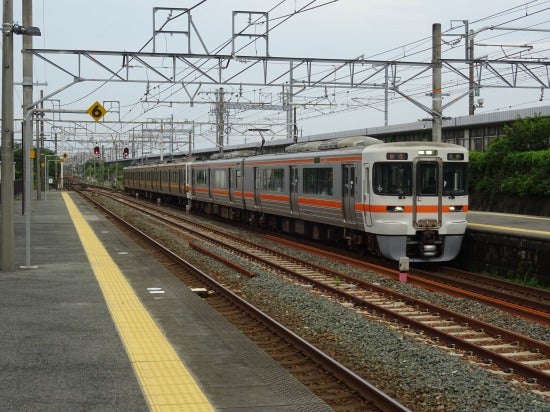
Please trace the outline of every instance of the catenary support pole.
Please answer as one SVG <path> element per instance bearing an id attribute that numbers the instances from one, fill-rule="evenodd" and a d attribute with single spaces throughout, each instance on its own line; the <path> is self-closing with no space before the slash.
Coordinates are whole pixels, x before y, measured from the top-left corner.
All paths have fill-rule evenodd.
<path id="1" fill-rule="evenodd" d="M 442 65 L 441 60 L 441 23 L 434 23 L 432 27 L 432 63 L 433 67 L 432 84 L 432 104 L 433 116 L 432 139 L 433 142 L 442 142 L 442 102 L 441 79 L 441 69 Z"/>
<path id="2" fill-rule="evenodd" d="M 5 0 L 3 6 L 2 47 L 2 110 L 1 173 L 1 202 L 2 246 L 1 267 L 2 271 L 12 271 L 14 267 L 14 189 L 13 183 L 14 179 L 13 162 L 13 129 L 14 125 L 13 116 L 13 35 L 12 31 L 13 21 L 13 5 L 11 0 Z"/>

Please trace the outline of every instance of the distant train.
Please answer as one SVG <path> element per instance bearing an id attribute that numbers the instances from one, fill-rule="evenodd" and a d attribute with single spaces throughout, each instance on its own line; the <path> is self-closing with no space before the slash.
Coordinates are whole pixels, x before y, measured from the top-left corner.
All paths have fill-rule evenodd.
<path id="1" fill-rule="evenodd" d="M 396 260 L 406 256 L 412 262 L 439 262 L 452 260 L 459 252 L 466 227 L 466 213 L 468 209 L 467 172 L 468 153 L 465 148 L 452 144 L 425 142 L 384 143 L 371 137 L 362 136 L 323 142 L 300 143 L 287 147 L 285 153 L 256 155 L 252 152 L 229 152 L 217 159 L 184 161 L 172 163 L 125 167 L 124 172 L 124 190 L 134 195 L 185 205 L 188 210 L 195 210 L 325 242 L 340 243 L 346 242 L 349 247 Z"/>

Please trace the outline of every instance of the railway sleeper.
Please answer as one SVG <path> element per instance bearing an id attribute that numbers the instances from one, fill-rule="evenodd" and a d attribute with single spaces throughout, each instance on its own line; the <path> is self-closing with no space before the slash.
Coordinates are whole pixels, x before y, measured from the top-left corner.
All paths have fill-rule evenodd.
<path id="1" fill-rule="evenodd" d="M 436 329 L 446 332 L 450 334 L 461 332 L 464 329 L 460 326 L 455 324 L 447 324 L 449 325 L 445 325 L 437 326 Z"/>
<path id="2" fill-rule="evenodd" d="M 533 360 L 527 360 L 523 362 L 525 364 L 529 366 L 539 366 L 546 365 L 550 366 L 550 360 L 548 359 L 537 359 Z M 545 370 L 545 372 L 550 373 L 550 370 L 548 371 Z"/>
<path id="3" fill-rule="evenodd" d="M 499 352 L 501 355 L 510 358 L 533 358 L 531 357 L 536 356 L 540 357 L 540 355 L 537 355 L 529 351 L 522 351 L 520 352 Z"/>
<path id="4" fill-rule="evenodd" d="M 482 346 L 486 349 L 493 350 L 506 350 L 504 349 L 516 351 L 517 350 L 517 346 L 515 346 L 508 344 L 505 343 L 503 344 L 484 345 Z"/>
<path id="5" fill-rule="evenodd" d="M 490 337 L 483 337 L 479 338 L 464 338 L 462 339 L 470 343 L 472 343 L 478 345 L 482 344 L 484 342 L 488 343 L 493 342 L 494 342 L 494 339 Z"/>
<path id="6" fill-rule="evenodd" d="M 440 318 L 436 316 L 431 315 L 427 314 L 429 315 L 423 314 L 425 315 L 408 315 L 408 317 L 417 321 L 423 322 L 424 323 L 430 321 L 440 321 Z"/>

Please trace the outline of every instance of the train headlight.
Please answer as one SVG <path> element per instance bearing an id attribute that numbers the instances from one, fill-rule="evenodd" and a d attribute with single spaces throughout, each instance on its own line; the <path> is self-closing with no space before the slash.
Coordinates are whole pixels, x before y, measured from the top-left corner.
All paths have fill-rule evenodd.
<path id="1" fill-rule="evenodd" d="M 449 206 L 449 212 L 459 212 L 463 211 L 463 209 L 462 205 L 457 205 L 459 206 Z"/>
<path id="2" fill-rule="evenodd" d="M 401 206 L 388 206 L 387 208 L 387 212 L 396 213 L 402 213 L 404 212 L 404 208 Z"/>

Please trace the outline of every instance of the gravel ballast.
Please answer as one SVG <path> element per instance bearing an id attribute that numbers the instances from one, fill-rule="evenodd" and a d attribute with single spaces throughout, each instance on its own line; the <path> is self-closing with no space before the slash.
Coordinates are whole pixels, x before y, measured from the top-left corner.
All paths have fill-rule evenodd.
<path id="1" fill-rule="evenodd" d="M 499 377 L 490 371 L 442 348 L 426 343 L 413 334 L 404 333 L 376 320 L 368 319 L 327 298 L 314 294 L 308 289 L 291 283 L 231 255 L 232 260 L 256 273 L 255 278 L 244 278 L 236 272 L 189 248 L 183 247 L 177 252 L 205 271 L 221 278 L 224 284 L 229 284 L 248 300 L 285 325 L 292 321 L 292 326 L 302 336 L 392 396 L 414 411 L 550 411 L 550 399 L 526 390 L 524 386 Z M 292 252 L 304 259 L 310 259 L 317 264 L 330 266 L 334 269 L 361 276 L 371 282 L 394 289 L 417 298 L 545 342 L 550 342 L 550 329 L 533 322 L 526 321 L 479 303 L 438 294 L 407 284 L 394 281 L 375 274 L 298 252 Z M 228 230 L 236 232 L 248 239 L 257 239 L 257 243 L 265 242 L 262 237 L 230 226 Z M 173 237 L 165 231 L 159 231 L 157 224 L 151 224 L 150 228 L 156 227 L 155 234 L 170 237 L 170 243 L 175 243 Z M 222 255 L 226 252 L 212 248 L 214 252 Z M 147 219 L 139 218 L 142 225 Z"/>

